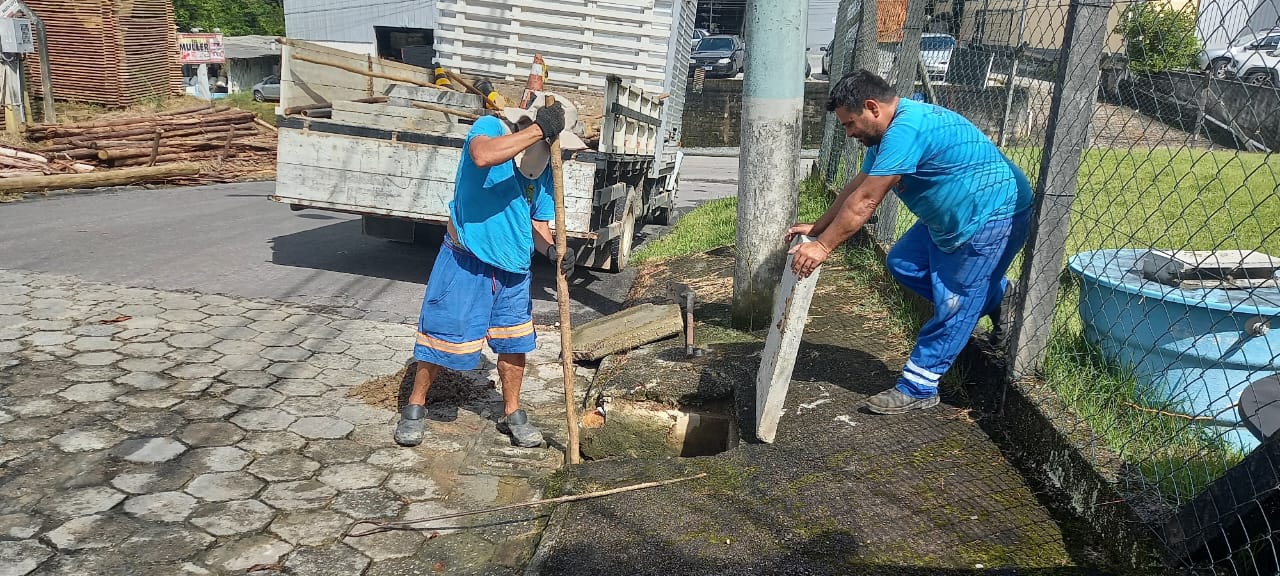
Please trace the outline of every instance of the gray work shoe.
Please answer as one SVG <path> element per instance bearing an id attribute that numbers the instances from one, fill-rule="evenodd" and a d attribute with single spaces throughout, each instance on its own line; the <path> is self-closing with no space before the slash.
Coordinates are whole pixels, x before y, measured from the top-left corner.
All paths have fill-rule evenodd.
<path id="1" fill-rule="evenodd" d="M 915 398 L 904 393 L 894 387 L 867 399 L 867 406 L 870 411 L 877 414 L 889 415 L 900 414 L 915 409 L 926 409 L 935 406 L 939 403 L 939 397 L 935 395 L 928 398 Z"/>
<path id="2" fill-rule="evenodd" d="M 516 446 L 529 448 L 542 446 L 544 440 L 541 431 L 529 421 L 524 409 L 519 409 L 514 412 L 500 419 L 497 424 L 498 431 L 511 436 L 512 442 Z"/>
<path id="3" fill-rule="evenodd" d="M 408 404 L 401 409 L 401 416 L 394 433 L 394 439 L 399 445 L 410 447 L 420 445 L 425 435 L 425 419 L 427 411 L 424 405 Z"/>

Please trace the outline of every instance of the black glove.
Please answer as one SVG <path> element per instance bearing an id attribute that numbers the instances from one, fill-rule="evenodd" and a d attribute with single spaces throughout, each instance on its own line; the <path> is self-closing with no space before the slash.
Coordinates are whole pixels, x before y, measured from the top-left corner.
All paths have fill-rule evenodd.
<path id="1" fill-rule="evenodd" d="M 565 124 L 565 114 L 563 106 L 560 102 L 556 102 L 553 106 L 540 108 L 537 112 L 535 118 L 535 123 L 541 128 L 544 139 L 549 143 L 557 138 L 560 133 L 564 130 Z"/>
<path id="2" fill-rule="evenodd" d="M 561 270 L 565 277 L 571 276 L 576 263 L 576 254 L 572 248 L 566 248 L 566 254 L 561 264 Z M 557 261 L 558 254 L 556 246 L 553 244 L 547 247 L 546 254 L 547 258 L 553 263 Z"/>

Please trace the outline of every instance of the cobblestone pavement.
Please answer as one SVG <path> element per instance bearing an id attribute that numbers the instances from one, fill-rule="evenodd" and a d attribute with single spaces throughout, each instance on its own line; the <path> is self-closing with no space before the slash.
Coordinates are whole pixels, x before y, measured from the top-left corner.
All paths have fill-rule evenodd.
<path id="1" fill-rule="evenodd" d="M 350 389 L 373 377 L 398 372 L 409 358 L 414 338 L 413 326 L 346 319 L 287 304 L 89 283 L 71 277 L 0 270 L 0 551 L 0 576 L 35 574 L 242 574 L 251 567 L 269 565 L 257 574 L 334 574 L 515 573 L 531 553 L 545 519 L 530 511 L 425 529 L 342 538 L 353 519 L 414 519 L 535 499 L 540 480 L 561 466 L 563 455 L 558 449 L 519 449 L 495 430 L 493 420 L 501 405 L 490 355 L 484 369 L 461 374 L 483 392 L 452 415 L 431 421 L 427 442 L 412 450 L 391 443 L 395 413 L 347 396 Z M 523 400 L 553 446 L 563 445 L 563 403 L 557 338 L 543 333 L 531 355 Z"/>

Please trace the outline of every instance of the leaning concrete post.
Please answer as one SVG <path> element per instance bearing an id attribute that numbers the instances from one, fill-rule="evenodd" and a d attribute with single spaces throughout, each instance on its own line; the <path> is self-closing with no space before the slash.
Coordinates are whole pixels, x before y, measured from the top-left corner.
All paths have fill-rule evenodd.
<path id="1" fill-rule="evenodd" d="M 1108 31 L 1106 24 L 1112 0 L 1070 0 L 1066 30 L 1051 107 L 1029 239 L 1025 247 L 1020 279 L 1012 341 L 1012 357 L 1010 377 L 1015 379 L 1030 375 L 1041 367 L 1051 332 L 1070 222 L 1071 208 L 1075 198 L 1080 161 L 1094 111 L 1100 71 L 1100 58 Z"/>
<path id="2" fill-rule="evenodd" d="M 808 312 L 816 286 L 821 268 L 819 266 L 808 278 L 800 279 L 790 269 L 790 257 L 788 257 L 781 285 L 775 297 L 772 319 L 756 380 L 756 437 L 765 443 L 773 443 L 792 377 L 796 357 L 808 316 Z M 814 241 L 813 237 L 801 237 L 793 240 L 792 246 Z"/>
<path id="3" fill-rule="evenodd" d="M 745 71 L 742 115 L 733 316 L 735 325 L 746 327 L 762 326 L 768 321 L 772 296 L 780 278 L 785 257 L 782 239 L 795 216 L 797 192 L 796 177 L 800 152 L 805 60 L 804 41 L 807 24 L 807 3 L 790 0 L 753 0 L 749 3 L 746 24 L 747 57 Z"/>

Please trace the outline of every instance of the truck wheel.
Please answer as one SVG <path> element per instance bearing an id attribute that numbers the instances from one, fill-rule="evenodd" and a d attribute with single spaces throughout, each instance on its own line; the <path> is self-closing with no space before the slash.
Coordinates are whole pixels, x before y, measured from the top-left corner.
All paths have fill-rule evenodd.
<path id="1" fill-rule="evenodd" d="M 608 271 L 615 273 L 620 272 L 625 269 L 629 261 L 635 232 L 636 212 L 635 188 L 632 188 L 624 205 L 619 207 L 620 213 L 618 221 L 622 223 L 620 236 L 611 239 L 604 248 L 608 251 L 609 259 Z"/>
<path id="2" fill-rule="evenodd" d="M 672 220 L 671 216 L 672 210 L 668 207 L 659 207 L 652 211 L 649 219 L 651 224 L 662 226 L 668 226 L 672 224 Z"/>
<path id="3" fill-rule="evenodd" d="M 1247 84 L 1258 86 L 1270 86 L 1274 83 L 1273 75 L 1271 72 L 1264 70 L 1254 70 L 1244 75 L 1242 79 Z"/>

